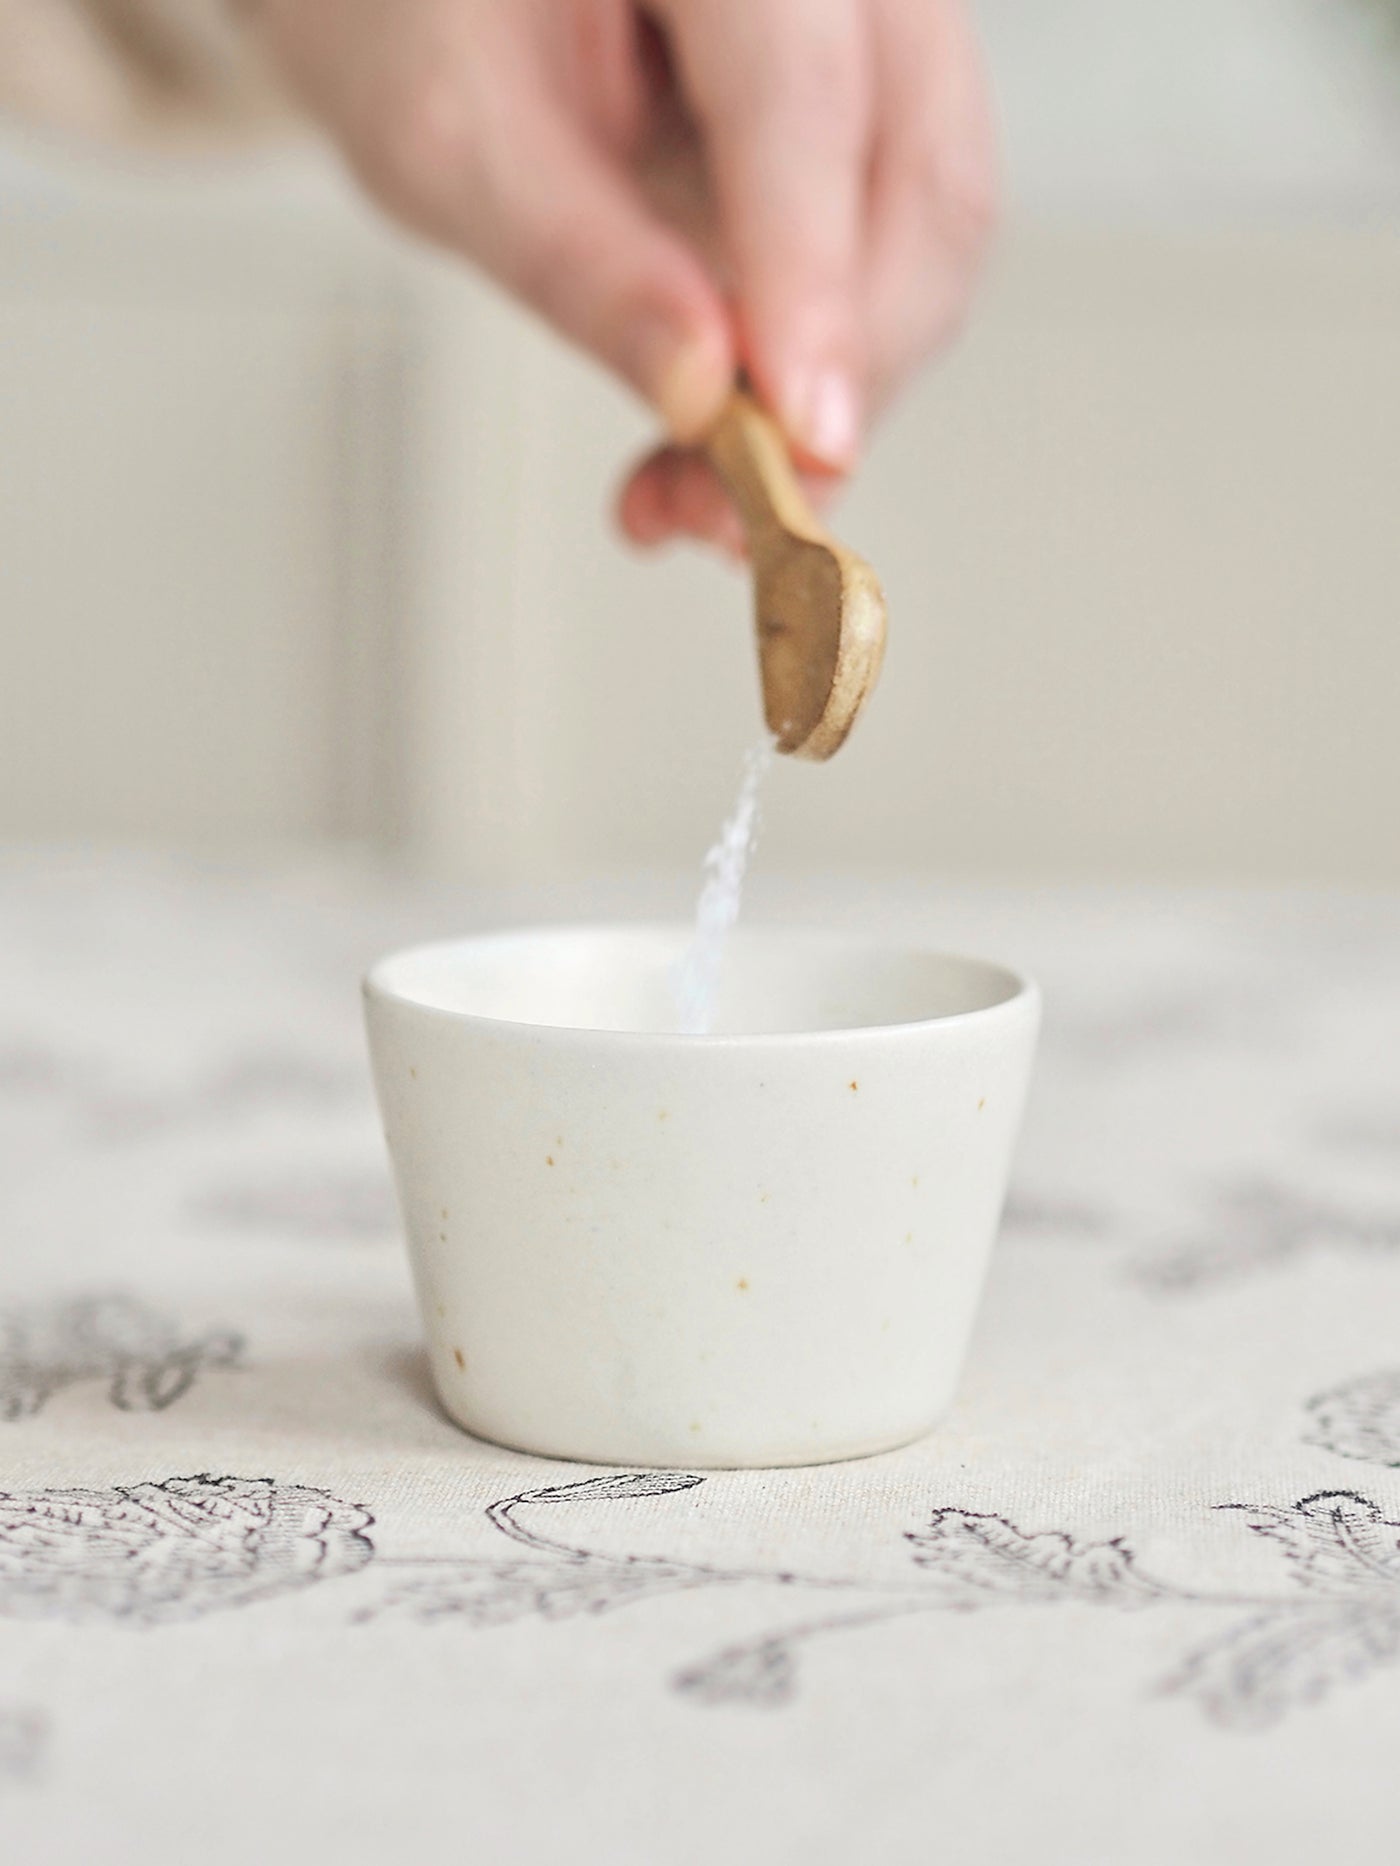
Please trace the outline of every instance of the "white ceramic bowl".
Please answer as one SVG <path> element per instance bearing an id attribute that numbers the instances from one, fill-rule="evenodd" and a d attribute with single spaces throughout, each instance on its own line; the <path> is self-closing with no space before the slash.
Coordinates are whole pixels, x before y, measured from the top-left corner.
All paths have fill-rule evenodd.
<path id="1" fill-rule="evenodd" d="M 447 1413 L 471 1432 L 512 1447 L 563 1458 L 642 1466 L 730 1467 L 809 1463 L 872 1453 L 925 1433 L 952 1399 L 979 1299 L 1031 1069 L 1040 1009 L 1036 987 L 992 963 L 766 927 L 735 932 L 727 949 L 717 1035 L 677 1035 L 669 979 L 689 928 L 621 926 L 535 929 L 420 947 L 382 960 L 365 983 L 370 1049 L 437 1389 Z"/>

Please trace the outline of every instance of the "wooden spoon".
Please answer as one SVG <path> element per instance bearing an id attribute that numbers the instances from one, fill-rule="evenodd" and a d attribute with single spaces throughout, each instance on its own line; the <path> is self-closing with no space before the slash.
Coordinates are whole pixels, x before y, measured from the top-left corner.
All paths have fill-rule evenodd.
<path id="1" fill-rule="evenodd" d="M 779 429 L 746 392 L 736 390 L 707 440 L 708 453 L 738 508 L 745 527 L 754 574 L 755 610 L 766 721 L 780 752 L 825 761 L 843 744 L 878 676 L 885 646 L 886 608 L 879 582 L 868 563 L 833 539 L 815 517 L 801 489 Z"/>

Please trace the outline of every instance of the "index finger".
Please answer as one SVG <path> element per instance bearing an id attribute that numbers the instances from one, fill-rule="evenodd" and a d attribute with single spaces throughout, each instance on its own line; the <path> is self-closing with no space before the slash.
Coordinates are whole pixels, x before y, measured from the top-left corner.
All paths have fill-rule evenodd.
<path id="1" fill-rule="evenodd" d="M 859 309 L 859 276 L 871 116 L 871 50 L 862 10 L 849 0 L 709 0 L 683 5 L 672 0 L 658 8 L 671 27 L 682 86 L 700 125 L 716 190 L 750 375 L 800 453 L 829 468 L 849 469 L 858 451 L 863 412 L 865 358 Z"/>

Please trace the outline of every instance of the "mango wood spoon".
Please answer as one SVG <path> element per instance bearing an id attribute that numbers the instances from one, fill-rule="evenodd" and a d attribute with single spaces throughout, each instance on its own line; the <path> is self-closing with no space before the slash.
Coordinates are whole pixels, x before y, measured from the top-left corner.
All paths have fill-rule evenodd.
<path id="1" fill-rule="evenodd" d="M 736 390 L 707 440 L 707 452 L 738 508 L 746 530 L 755 586 L 755 613 L 766 721 L 780 752 L 825 761 L 843 744 L 878 676 L 885 644 L 886 607 L 875 573 L 864 560 L 837 542 L 816 519 L 801 489 L 779 429 L 747 393 Z"/>

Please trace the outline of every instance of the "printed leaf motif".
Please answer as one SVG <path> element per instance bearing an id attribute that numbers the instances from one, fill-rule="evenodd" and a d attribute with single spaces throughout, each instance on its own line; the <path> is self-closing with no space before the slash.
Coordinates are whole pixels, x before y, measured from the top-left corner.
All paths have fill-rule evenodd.
<path id="1" fill-rule="evenodd" d="M 1160 1599 L 1163 1590 L 1136 1571 L 1132 1554 L 1120 1540 L 1085 1544 L 1057 1531 L 1026 1535 L 1002 1516 L 945 1509 L 935 1512 L 927 1529 L 906 1533 L 918 1565 L 938 1579 L 944 1604 L 971 1609 L 1003 1599 L 1021 1603 L 1075 1599 L 1130 1605 Z"/>
<path id="2" fill-rule="evenodd" d="M 46 1730 L 44 1719 L 38 1711 L 26 1706 L 0 1705 L 0 1792 L 7 1787 L 29 1782 L 38 1772 L 45 1744 Z"/>
<path id="3" fill-rule="evenodd" d="M 329 1065 L 322 1060 L 294 1052 L 268 1049 L 239 1056 L 209 1072 L 155 1091 L 133 1092 L 124 1079 L 118 1085 L 77 1082 L 90 1133 L 108 1143 L 140 1142 L 166 1132 L 254 1117 L 288 1108 L 318 1111 L 356 1102 L 364 1092 L 359 1069 Z"/>
<path id="4" fill-rule="evenodd" d="M 0 1616 L 86 1621 L 116 1619 L 147 1625 L 193 1618 L 357 1570 L 370 1561 L 374 1548 L 363 1532 L 373 1522 L 368 1513 L 321 1490 L 267 1480 L 202 1475 L 100 1490 L 66 1489 L 0 1494 Z"/>
<path id="5" fill-rule="evenodd" d="M 1343 1153 L 1400 1157 L 1400 1109 L 1377 1108 L 1369 1103 L 1363 1108 L 1337 1114 L 1320 1124 L 1316 1131 L 1316 1138 L 1321 1145 Z"/>
<path id="6" fill-rule="evenodd" d="M 796 1668 L 792 1645 L 781 1637 L 728 1649 L 707 1662 L 678 1674 L 674 1682 L 677 1691 L 708 1706 L 722 1706 L 740 1704 L 761 1708 L 776 1708 L 786 1705 L 795 1696 Z"/>
<path id="7" fill-rule="evenodd" d="M 1306 1440 L 1346 1457 L 1400 1468 L 1400 1369 L 1392 1369 L 1346 1383 L 1311 1400 L 1308 1409 L 1313 1421 Z"/>
<path id="8" fill-rule="evenodd" d="M 907 1537 L 920 1581 L 896 1585 L 689 1564 L 659 1558 L 609 1555 L 552 1541 L 519 1519 L 557 1505 L 677 1495 L 703 1481 L 690 1473 L 608 1473 L 499 1500 L 486 1512 L 498 1531 L 531 1549 L 517 1560 L 431 1559 L 379 1563 L 388 1585 L 379 1602 L 354 1615 L 362 1621 L 394 1612 L 427 1623 L 447 1619 L 484 1629 L 534 1617 L 553 1622 L 595 1615 L 667 1592 L 762 1581 L 844 1603 L 819 1619 L 724 1650 L 675 1677 L 675 1689 L 701 1704 L 781 1706 L 794 1696 L 798 1651 L 812 1639 L 909 1614 L 1069 1601 L 1129 1608 L 1170 1601 L 1209 1607 L 1217 1597 L 1159 1583 L 1141 1572 L 1122 1538 L 1084 1543 L 1059 1530 L 1027 1534 L 1003 1516 L 943 1507 Z M 321 1490 L 271 1481 L 206 1475 L 109 1488 L 0 1493 L 0 1615 L 152 1625 L 189 1619 L 361 1570 L 373 1559 L 368 1513 Z M 1400 1657 L 1400 1524 L 1362 1493 L 1327 1490 L 1282 1507 L 1231 1504 L 1255 1534 L 1279 1549 L 1294 1587 L 1286 1595 L 1219 1596 L 1219 1604 L 1250 1606 L 1249 1616 L 1192 1654 L 1164 1690 L 1193 1698 L 1214 1722 L 1230 1728 L 1259 1728 Z"/>
<path id="9" fill-rule="evenodd" d="M 628 1473 L 606 1474 L 573 1483 L 526 1492 L 512 1501 L 519 1503 L 545 1503 L 629 1500 L 667 1495 L 691 1489 L 704 1482 L 699 1475 L 676 1471 L 643 1471 Z"/>
<path id="10" fill-rule="evenodd" d="M 1182 1292 L 1284 1265 L 1316 1250 L 1339 1249 L 1389 1253 L 1400 1252 L 1400 1211 L 1363 1211 L 1269 1181 L 1240 1183 L 1223 1191 L 1209 1234 L 1189 1236 L 1134 1271 L 1138 1280 L 1165 1291 Z"/>
<path id="11" fill-rule="evenodd" d="M 0 1037 L 0 1096 L 14 1094 L 29 1097 L 39 1092 L 59 1090 L 65 1082 L 66 1073 L 62 1058 L 54 1051 L 22 1037 Z"/>
<path id="12" fill-rule="evenodd" d="M 328 1175 L 286 1174 L 211 1187 L 192 1203 L 194 1217 L 224 1229 L 253 1235 L 268 1233 L 296 1236 L 316 1242 L 350 1242 L 380 1241 L 395 1234 L 397 1214 L 389 1185 L 380 1173 Z"/>
<path id="13" fill-rule="evenodd" d="M 1283 1546 L 1293 1579 L 1308 1588 L 1327 1592 L 1400 1588 L 1400 1523 L 1388 1520 L 1374 1501 L 1351 1491 L 1317 1492 L 1286 1508 L 1226 1505 L 1249 1515 L 1251 1530 Z"/>
<path id="14" fill-rule="evenodd" d="M 1292 1710 L 1317 1703 L 1338 1685 L 1356 1681 L 1400 1656 L 1400 1603 L 1324 1601 L 1262 1613 L 1194 1654 L 1164 1689 L 1194 1697 L 1211 1720 L 1226 1728 L 1259 1729 L 1275 1724 Z"/>
<path id="15" fill-rule="evenodd" d="M 604 1474 L 562 1485 L 543 1487 L 490 1504 L 486 1516 L 501 1533 L 535 1552 L 519 1561 L 393 1561 L 382 1565 L 394 1572 L 395 1580 L 379 1605 L 365 1609 L 356 1617 L 368 1621 L 395 1612 L 423 1622 L 454 1618 L 476 1627 L 500 1625 L 532 1615 L 555 1621 L 601 1613 L 653 1595 L 728 1581 L 734 1577 L 699 1566 L 637 1556 L 611 1556 L 559 1541 L 520 1518 L 554 1506 L 657 1498 L 692 1489 L 704 1480 L 685 1472 L 648 1471 Z"/>
<path id="16" fill-rule="evenodd" d="M 534 1615 L 552 1621 L 599 1614 L 658 1594 L 708 1584 L 720 1578 L 684 1565 L 634 1560 L 613 1561 L 601 1558 L 579 1561 L 523 1561 L 514 1563 L 426 1562 L 420 1565 L 409 1562 L 394 1563 L 395 1581 L 378 1607 L 366 1609 L 358 1617 L 366 1621 L 394 1613 L 426 1623 L 453 1617 L 479 1628 L 501 1625 Z"/>
<path id="17" fill-rule="evenodd" d="M 1012 1190 L 1002 1214 L 1002 1233 L 1008 1236 L 1035 1236 L 1096 1238 L 1112 1230 L 1111 1218 L 1106 1211 L 1082 1201 L 1031 1195 Z"/>
<path id="18" fill-rule="evenodd" d="M 648 1471 L 628 1473 L 609 1473 L 559 1486 L 542 1487 L 488 1505 L 487 1517 L 501 1533 L 529 1547 L 569 1559 L 588 1559 L 591 1552 L 557 1540 L 520 1517 L 533 1515 L 537 1506 L 645 1499 L 674 1494 L 694 1487 L 703 1480 L 692 1474 L 680 1472 Z"/>

